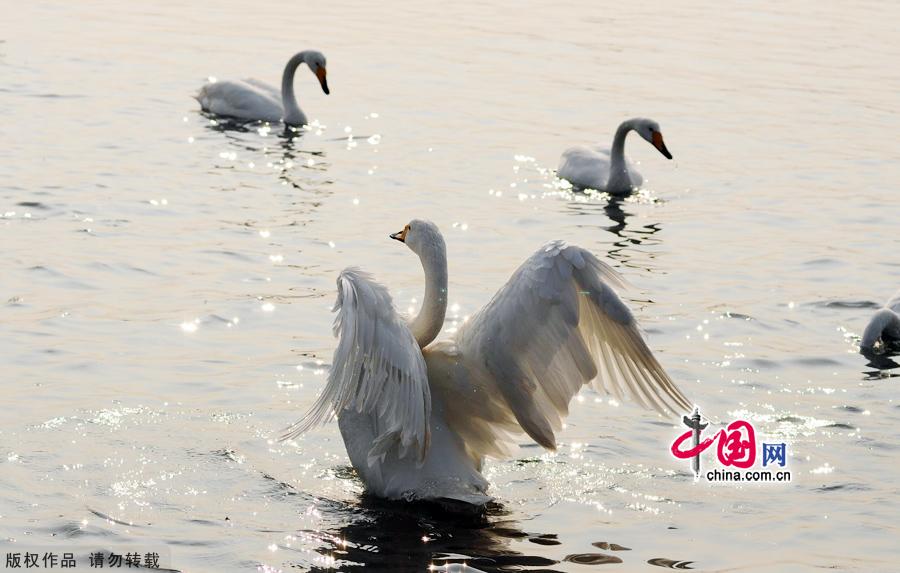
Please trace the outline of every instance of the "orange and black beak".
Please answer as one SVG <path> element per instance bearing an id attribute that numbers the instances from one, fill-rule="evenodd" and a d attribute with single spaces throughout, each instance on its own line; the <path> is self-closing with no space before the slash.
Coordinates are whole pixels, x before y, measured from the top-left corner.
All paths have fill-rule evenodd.
<path id="1" fill-rule="evenodd" d="M 658 151 L 668 159 L 672 160 L 672 156 L 666 147 L 661 132 L 653 130 L 652 135 L 652 143 L 658 150 Z"/>
<path id="2" fill-rule="evenodd" d="M 320 83 L 321 87 L 325 94 L 330 94 L 327 82 L 326 72 L 326 68 L 323 66 L 317 68 L 315 74 Z"/>
<path id="3" fill-rule="evenodd" d="M 409 230 L 409 226 L 407 224 L 402 231 L 395 233 L 389 235 L 389 238 L 400 241 L 405 243 L 406 236 Z"/>

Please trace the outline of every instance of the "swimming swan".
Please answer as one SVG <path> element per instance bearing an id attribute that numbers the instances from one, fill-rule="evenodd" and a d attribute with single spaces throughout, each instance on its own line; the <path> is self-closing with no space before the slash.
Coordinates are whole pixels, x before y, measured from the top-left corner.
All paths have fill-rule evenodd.
<path id="1" fill-rule="evenodd" d="M 871 319 L 863 334 L 860 345 L 862 350 L 873 350 L 900 344 L 900 291 L 898 291 Z"/>
<path id="2" fill-rule="evenodd" d="M 305 63 L 316 76 L 325 94 L 330 94 L 326 77 L 326 60 L 322 53 L 312 50 L 306 50 L 298 53 L 291 57 L 284 69 L 281 90 L 254 79 L 234 81 L 214 81 L 202 87 L 196 97 L 203 110 L 219 115 L 248 120 L 257 120 L 274 122 L 283 120 L 285 124 L 296 126 L 308 124 L 306 114 L 301 110 L 294 94 L 293 82 L 296 69 L 301 63 Z"/>
<path id="3" fill-rule="evenodd" d="M 549 242 L 525 261 L 487 305 L 460 328 L 453 339 L 433 342 L 443 327 L 447 303 L 448 270 L 444 238 L 430 221 L 414 220 L 390 237 L 406 244 L 420 259 L 425 275 L 425 295 L 421 311 L 409 323 L 397 313 L 387 289 L 359 269 L 349 268 L 338 275 L 333 332 L 339 340 L 326 386 L 310 411 L 280 438 L 291 439 L 336 414 L 349 458 L 370 493 L 389 499 L 458 501 L 481 506 L 492 499 L 486 494 L 488 483 L 480 472 L 485 456 L 507 456 L 512 434 L 524 432 L 543 447 L 553 450 L 570 401 L 585 384 L 620 398 L 627 394 L 641 405 L 662 412 L 690 411 L 689 402 L 661 367 L 642 338 L 630 310 L 611 288 L 624 286 L 621 275 L 586 250 L 560 241 Z"/>
<path id="4" fill-rule="evenodd" d="M 650 143 L 666 158 L 672 159 L 672 155 L 666 147 L 658 123 L 649 119 L 635 118 L 623 122 L 616 131 L 611 150 L 604 148 L 593 150 L 583 146 L 572 147 L 564 151 L 561 157 L 557 173 L 560 178 L 569 181 L 576 189 L 592 189 L 613 194 L 627 194 L 639 187 L 644 179 L 624 156 L 624 145 L 627 134 L 633 130 Z"/>

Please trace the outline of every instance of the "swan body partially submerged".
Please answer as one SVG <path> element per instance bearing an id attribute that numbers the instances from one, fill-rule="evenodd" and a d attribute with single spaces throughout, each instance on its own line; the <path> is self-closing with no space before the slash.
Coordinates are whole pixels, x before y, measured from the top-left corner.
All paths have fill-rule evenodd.
<path id="1" fill-rule="evenodd" d="M 624 143 L 629 132 L 634 131 L 651 144 L 669 160 L 673 157 L 666 147 L 658 123 L 649 119 L 635 118 L 623 122 L 618 128 L 614 137 L 612 148 L 600 148 L 592 149 L 582 146 L 576 146 L 565 150 L 560 159 L 557 174 L 560 178 L 568 181 L 578 190 L 591 189 L 612 194 L 627 194 L 640 187 L 643 182 L 642 177 L 624 156 Z"/>
<path id="2" fill-rule="evenodd" d="M 287 125 L 298 126 L 306 125 L 308 120 L 295 98 L 293 83 L 296 70 L 300 64 L 305 63 L 316 76 L 324 93 L 329 94 L 326 71 L 326 61 L 322 52 L 307 50 L 298 53 L 291 57 L 284 69 L 281 90 L 258 80 L 250 79 L 231 81 L 214 81 L 203 86 L 196 97 L 203 110 L 222 116 L 246 120 L 254 120 L 275 122 L 282 121 Z"/>
<path id="3" fill-rule="evenodd" d="M 420 314 L 408 322 L 397 313 L 386 288 L 358 269 L 345 269 L 339 276 L 334 331 L 339 340 L 326 387 L 310 411 L 281 438 L 290 439 L 336 414 L 350 460 L 371 494 L 392 499 L 423 500 L 455 500 L 479 506 L 491 500 L 481 469 L 485 456 L 503 457 L 509 453 L 513 435 L 524 433 L 545 448 L 553 450 L 571 399 L 587 384 L 619 398 L 626 396 L 663 414 L 690 410 L 690 403 L 670 379 L 643 340 L 631 312 L 613 289 L 624 284 L 618 273 L 586 250 L 558 241 L 548 243 L 525 261 L 490 302 L 460 328 L 452 340 L 433 342 L 442 328 L 446 312 L 448 275 L 445 243 L 436 225 L 416 219 L 390 237 L 404 242 L 420 258 L 425 274 L 425 298 Z"/>
<path id="4" fill-rule="evenodd" d="M 860 344 L 861 350 L 868 351 L 887 349 L 894 347 L 900 347 L 900 290 L 872 317 L 864 332 Z"/>

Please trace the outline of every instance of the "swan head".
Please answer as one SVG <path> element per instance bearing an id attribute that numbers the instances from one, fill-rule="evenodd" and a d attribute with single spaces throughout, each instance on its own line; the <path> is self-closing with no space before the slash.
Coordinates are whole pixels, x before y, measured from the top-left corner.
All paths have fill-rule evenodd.
<path id="1" fill-rule="evenodd" d="M 433 222 L 426 220 L 414 219 L 407 224 L 402 230 L 388 236 L 391 238 L 402 242 L 421 258 L 430 256 L 445 251 L 445 245 L 444 240 L 438 228 Z"/>
<path id="2" fill-rule="evenodd" d="M 662 155 L 671 160 L 672 156 L 665 145 L 659 124 L 655 121 L 650 119 L 638 118 L 633 121 L 633 128 L 641 137 L 653 145 Z"/>
<path id="3" fill-rule="evenodd" d="M 325 57 L 321 52 L 312 50 L 305 52 L 304 61 L 316 76 L 320 84 L 322 89 L 325 94 L 330 94 L 327 82 L 326 69 L 326 61 Z"/>

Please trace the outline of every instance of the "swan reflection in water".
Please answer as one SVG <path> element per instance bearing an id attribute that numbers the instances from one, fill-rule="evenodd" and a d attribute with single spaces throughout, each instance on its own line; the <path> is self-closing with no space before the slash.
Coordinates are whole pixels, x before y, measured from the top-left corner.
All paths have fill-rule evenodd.
<path id="1" fill-rule="evenodd" d="M 236 151 L 221 151 L 218 156 L 217 169 L 236 169 L 240 166 L 276 175 L 278 182 L 292 191 L 289 195 L 290 207 L 285 207 L 284 212 L 288 216 L 306 215 L 315 211 L 332 192 L 331 181 L 328 177 L 329 164 L 326 153 L 322 148 L 303 148 L 305 143 L 319 146 L 318 132 L 279 123 L 240 120 L 232 118 L 221 118 L 205 112 L 197 112 L 209 120 L 203 127 L 225 138 L 228 148 Z M 265 181 L 255 179 L 250 185 L 256 186 Z M 308 220 L 300 219 L 295 224 L 306 224 Z M 299 195 L 293 191 L 303 191 Z M 273 190 L 269 184 L 266 189 Z"/>
<path id="2" fill-rule="evenodd" d="M 600 228 L 616 236 L 617 240 L 612 244 L 607 253 L 609 257 L 620 262 L 623 267 L 653 271 L 650 263 L 656 255 L 652 252 L 638 248 L 661 244 L 660 238 L 654 236 L 661 231 L 661 223 L 657 222 L 636 226 L 633 221 L 635 213 L 629 209 L 629 205 L 637 205 L 657 202 L 657 200 L 636 197 L 628 198 L 610 196 L 605 204 L 597 202 L 571 202 L 569 208 L 577 214 L 591 216 L 593 220 L 589 225 L 597 228 L 596 214 L 601 209 L 612 225 L 599 224 Z"/>
<path id="3" fill-rule="evenodd" d="M 861 348 L 860 352 L 868 361 L 866 366 L 876 369 L 872 371 L 863 371 L 867 379 L 877 379 L 900 376 L 900 374 L 886 372 L 900 367 L 899 363 L 893 359 L 900 356 L 900 352 L 885 354 L 880 354 L 865 348 Z"/>
<path id="4" fill-rule="evenodd" d="M 643 564 L 643 559 L 630 558 L 631 548 L 607 541 L 594 542 L 582 552 L 573 553 L 574 546 L 565 546 L 556 534 L 527 532 L 523 530 L 505 507 L 498 503 L 489 504 L 483 513 L 478 514 L 457 512 L 433 503 L 424 502 L 410 503 L 391 501 L 364 495 L 353 505 L 331 503 L 329 517 L 344 520 L 345 524 L 330 531 L 300 532 L 300 536 L 316 539 L 316 562 L 285 562 L 285 566 L 304 569 L 317 573 L 366 571 L 417 572 L 434 571 L 476 573 L 505 573 L 511 571 L 553 573 L 572 570 L 572 565 Z M 693 569 L 691 561 L 656 557 L 645 562 L 658 567 L 677 569 Z M 352 474 L 352 469 L 346 467 L 346 474 Z"/>
<path id="5" fill-rule="evenodd" d="M 350 522 L 321 537 L 322 545 L 316 549 L 325 563 L 295 565 L 309 568 L 312 572 L 357 571 L 380 571 L 413 572 L 455 570 L 454 565 L 465 565 L 467 571 L 483 571 L 487 573 L 513 570 L 550 572 L 558 561 L 547 557 L 527 555 L 511 548 L 512 543 L 532 541 L 537 545 L 559 545 L 555 535 L 532 535 L 521 530 L 501 505 L 492 503 L 483 514 L 454 513 L 434 503 L 410 503 L 386 501 L 372 496 L 362 496 L 357 505 L 343 508 Z"/>

